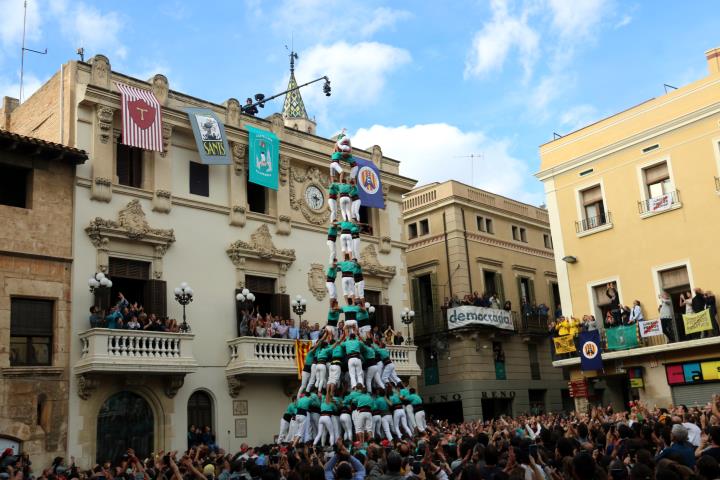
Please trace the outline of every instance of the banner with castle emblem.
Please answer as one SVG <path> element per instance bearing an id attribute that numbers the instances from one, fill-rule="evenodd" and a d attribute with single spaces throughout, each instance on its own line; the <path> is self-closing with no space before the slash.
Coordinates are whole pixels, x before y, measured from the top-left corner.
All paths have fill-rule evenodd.
<path id="1" fill-rule="evenodd" d="M 185 108 L 190 120 L 202 164 L 211 164 L 228 165 L 232 164 L 229 147 L 223 124 L 217 117 L 212 110 L 204 108 Z"/>
<path id="2" fill-rule="evenodd" d="M 380 176 L 380 172 L 373 162 L 357 157 L 353 157 L 358 168 L 356 182 L 358 193 L 361 201 L 361 205 L 365 207 L 378 208 L 384 209 L 385 207 Z"/>
<path id="3" fill-rule="evenodd" d="M 249 181 L 268 188 L 278 190 L 279 148 L 279 140 L 274 133 L 246 125 L 249 135 Z"/>

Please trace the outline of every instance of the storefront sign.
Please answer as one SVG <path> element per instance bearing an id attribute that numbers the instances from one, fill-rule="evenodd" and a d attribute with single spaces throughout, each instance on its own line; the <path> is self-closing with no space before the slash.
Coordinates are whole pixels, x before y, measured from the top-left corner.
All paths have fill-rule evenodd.
<path id="1" fill-rule="evenodd" d="M 720 359 L 710 359 L 674 364 L 665 365 L 667 382 L 670 386 L 693 384 L 716 382 L 720 381 Z"/>
<path id="2" fill-rule="evenodd" d="M 485 325 L 508 330 L 514 330 L 514 327 L 511 316 L 511 312 L 503 310 L 471 306 L 462 306 L 454 308 L 447 309 L 448 327 L 449 330 L 475 325 Z"/>
<path id="3" fill-rule="evenodd" d="M 582 380 L 570 381 L 568 384 L 570 397 L 575 398 L 586 398 L 589 396 L 588 389 L 588 385 L 587 380 L 583 379 Z"/>
<path id="4" fill-rule="evenodd" d="M 427 396 L 427 402 L 430 403 L 441 402 L 458 401 L 462 401 L 462 395 L 458 393 L 453 394 L 442 394 L 435 396 Z"/>
<path id="5" fill-rule="evenodd" d="M 481 398 L 515 398 L 515 391 L 482 391 L 481 394 Z"/>

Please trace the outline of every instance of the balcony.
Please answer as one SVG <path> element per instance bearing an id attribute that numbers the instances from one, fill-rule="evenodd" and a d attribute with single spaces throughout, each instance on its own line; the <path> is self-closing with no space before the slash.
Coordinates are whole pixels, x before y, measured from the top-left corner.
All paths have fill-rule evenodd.
<path id="1" fill-rule="evenodd" d="M 230 360 L 226 368 L 226 376 L 231 377 L 243 375 L 297 375 L 297 369 L 295 361 L 295 341 L 286 339 L 247 337 L 239 337 L 228 341 Z M 403 376 L 415 376 L 420 375 L 421 371 L 416 358 L 417 347 L 412 345 L 404 345 L 402 346 L 389 346 L 388 350 L 391 358 L 395 364 L 398 375 Z"/>
<path id="2" fill-rule="evenodd" d="M 612 217 L 609 211 L 594 217 L 588 217 L 575 222 L 576 232 L 580 236 L 597 232 L 612 228 Z"/>
<path id="3" fill-rule="evenodd" d="M 198 367 L 192 349 L 194 334 L 189 334 L 95 328 L 80 333 L 81 351 L 80 360 L 75 364 L 74 373 L 79 375 L 97 373 L 163 374 L 168 375 L 193 373 Z"/>
<path id="4" fill-rule="evenodd" d="M 678 191 L 673 191 L 663 195 L 638 201 L 638 209 L 640 214 L 643 218 L 679 208 L 681 207 Z"/>

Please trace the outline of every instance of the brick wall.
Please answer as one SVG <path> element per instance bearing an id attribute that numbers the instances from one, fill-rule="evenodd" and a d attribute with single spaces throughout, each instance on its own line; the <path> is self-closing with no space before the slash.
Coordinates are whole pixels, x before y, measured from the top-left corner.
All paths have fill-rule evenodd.
<path id="1" fill-rule="evenodd" d="M 11 121 L 8 129 L 12 132 L 35 137 L 45 140 L 60 143 L 60 73 L 58 72 L 36 92 L 13 111 L 11 115 Z"/>

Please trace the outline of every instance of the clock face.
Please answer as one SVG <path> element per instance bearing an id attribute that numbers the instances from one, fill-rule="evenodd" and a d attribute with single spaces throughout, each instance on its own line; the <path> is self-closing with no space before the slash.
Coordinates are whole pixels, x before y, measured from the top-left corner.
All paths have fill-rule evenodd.
<path id="1" fill-rule="evenodd" d="M 324 194 L 317 186 L 313 185 L 309 185 L 306 189 L 304 194 L 305 200 L 308 206 L 312 209 L 316 211 L 321 210 L 324 204 Z"/>

